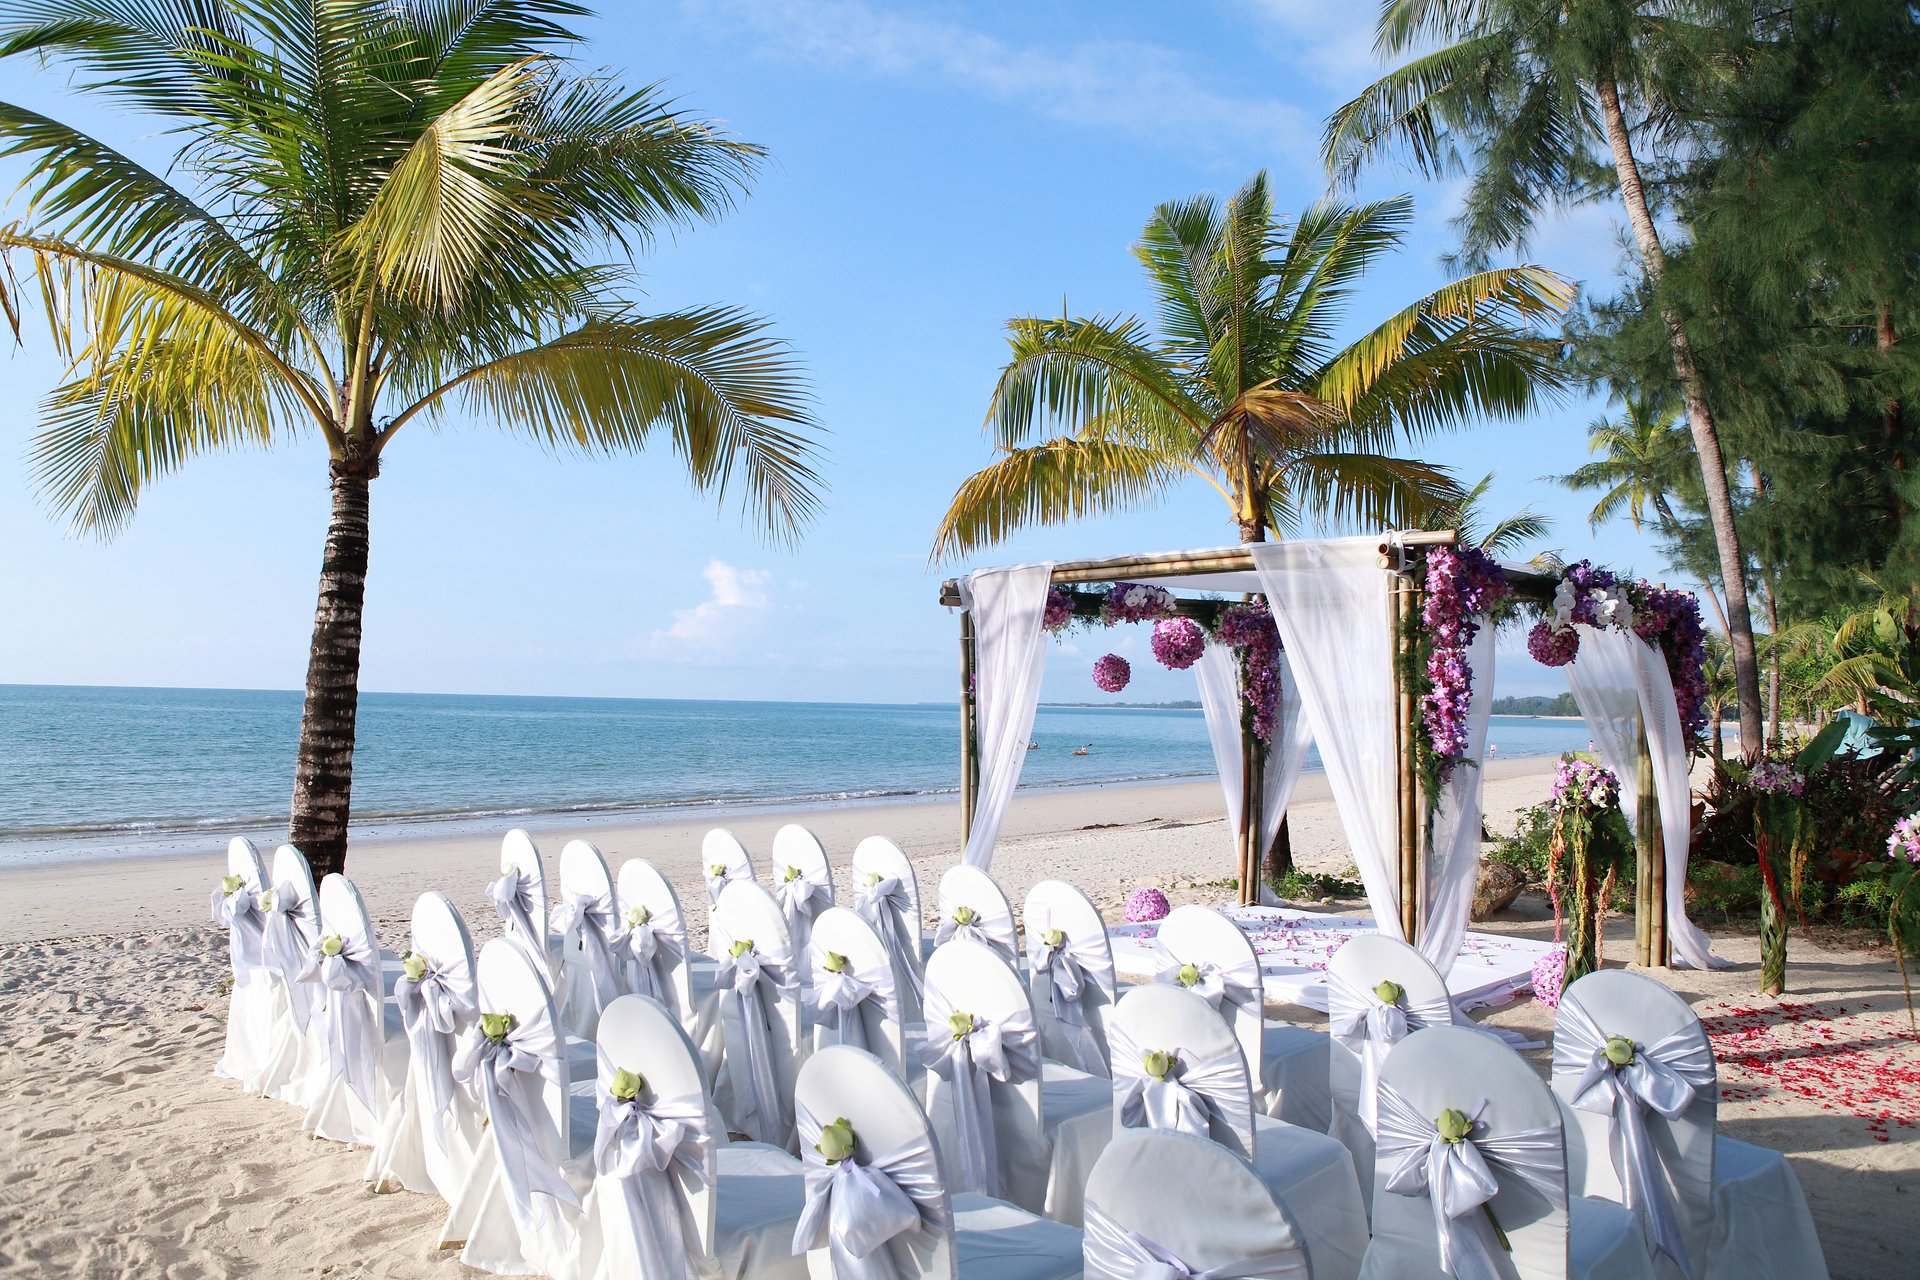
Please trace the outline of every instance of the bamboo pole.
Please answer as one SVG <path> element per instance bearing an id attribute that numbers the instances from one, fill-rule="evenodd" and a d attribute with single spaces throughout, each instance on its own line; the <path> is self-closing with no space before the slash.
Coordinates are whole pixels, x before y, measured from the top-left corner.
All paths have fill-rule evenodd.
<path id="1" fill-rule="evenodd" d="M 1404 677 L 1403 661 L 1408 647 L 1405 622 L 1413 605 L 1412 583 L 1403 568 L 1396 563 L 1389 589 L 1389 624 L 1393 629 L 1391 651 L 1394 655 L 1392 676 L 1396 693 L 1395 722 L 1399 915 L 1402 930 L 1408 944 L 1417 945 L 1419 894 L 1419 847 L 1422 826 L 1418 797 L 1419 788 L 1415 738 L 1417 709 L 1413 693 Z"/>
<path id="2" fill-rule="evenodd" d="M 1646 967 L 1667 967 L 1670 962 L 1666 909 L 1666 861 L 1657 780 L 1643 717 L 1638 723 L 1636 739 L 1636 779 L 1637 801 L 1635 826 L 1636 878 L 1636 963 Z"/>
<path id="3" fill-rule="evenodd" d="M 1240 819 L 1236 842 L 1239 865 L 1239 901 L 1242 906 L 1258 903 L 1258 867 L 1260 852 L 1256 846 L 1259 769 L 1257 742 L 1243 713 L 1242 719 L 1241 746 L 1242 779 Z"/>
<path id="4" fill-rule="evenodd" d="M 977 655 L 973 620 L 970 611 L 961 614 L 960 643 L 961 779 L 961 834 L 963 846 L 969 838 L 976 808 L 979 777 L 978 762 L 978 731 L 974 690 Z"/>

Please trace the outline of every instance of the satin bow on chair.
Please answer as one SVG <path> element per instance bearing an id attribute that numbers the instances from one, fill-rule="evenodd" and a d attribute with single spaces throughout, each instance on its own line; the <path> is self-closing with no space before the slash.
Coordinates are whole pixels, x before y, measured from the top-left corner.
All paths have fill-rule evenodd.
<path id="1" fill-rule="evenodd" d="M 981 943 L 1000 953 L 1011 964 L 1018 963 L 1015 928 L 1011 916 L 991 916 L 977 910 L 972 919 L 964 925 L 954 918 L 956 911 L 964 904 L 941 902 L 941 918 L 936 930 L 934 940 L 936 947 L 954 938 L 960 938 Z"/>
<path id="2" fill-rule="evenodd" d="M 912 986 L 916 999 L 921 992 L 919 922 L 905 883 L 897 877 L 884 876 L 871 884 L 863 884 L 855 889 L 854 910 L 878 932 L 902 974 Z"/>
<path id="3" fill-rule="evenodd" d="M 252 982 L 254 970 L 262 964 L 263 948 L 263 922 L 255 889 L 244 884 L 230 894 L 217 887 L 211 891 L 210 905 L 213 922 L 229 929 L 229 956 L 235 984 L 244 986 Z"/>
<path id="4" fill-rule="evenodd" d="M 550 922 L 553 932 L 563 937 L 578 935 L 594 1008 L 601 1009 L 626 992 L 614 962 L 615 949 L 624 941 L 624 927 L 616 917 L 614 903 L 610 894 L 578 894 L 564 899 L 552 912 Z"/>
<path id="5" fill-rule="evenodd" d="M 894 1244 L 905 1245 L 925 1232 L 943 1233 L 951 1223 L 933 1145 L 925 1133 L 903 1147 L 862 1160 L 853 1154 L 830 1165 L 817 1149 L 823 1125 L 802 1105 L 797 1108 L 796 1120 L 805 1167 L 806 1198 L 792 1242 L 796 1255 L 825 1245 L 829 1250 L 835 1280 L 901 1280 L 921 1273 L 911 1258 L 897 1256 Z"/>
<path id="6" fill-rule="evenodd" d="M 697 1234 L 690 1233 L 683 1190 L 674 1172 L 676 1167 L 696 1184 L 711 1187 L 715 1181 L 713 1141 L 704 1096 L 696 1094 L 650 1100 L 614 1098 L 608 1088 L 610 1074 L 603 1059 L 597 1088 L 598 1114 L 594 1146 L 595 1173 L 619 1182 L 641 1277 L 679 1278 L 699 1274 L 686 1260 L 704 1251 Z"/>
<path id="7" fill-rule="evenodd" d="M 1295 1280 L 1307 1280 L 1309 1273 L 1305 1251 L 1296 1245 L 1202 1269 L 1191 1266 L 1161 1244 L 1124 1227 L 1092 1199 L 1084 1204 L 1084 1235 L 1083 1254 L 1088 1280 Z"/>
<path id="8" fill-rule="evenodd" d="M 453 1096 L 452 1060 L 457 1044 L 457 1034 L 476 1018 L 475 989 L 470 974 L 455 974 L 430 964 L 417 981 L 404 975 L 396 981 L 393 996 L 405 1031 L 412 1060 L 420 1065 L 427 1090 L 428 1113 L 436 1119 L 446 1113 Z M 428 1125 L 437 1142 L 444 1146 L 445 1137 L 443 1125 Z"/>
<path id="9" fill-rule="evenodd" d="M 1231 1005 L 1243 1015 L 1258 1020 L 1264 1019 L 1263 988 L 1257 962 L 1250 960 L 1227 969 L 1204 959 L 1193 964 L 1198 976 L 1197 981 L 1190 986 L 1182 982 L 1179 975 L 1184 963 L 1163 949 L 1156 970 L 1155 981 L 1180 986 L 1200 996 L 1218 1011 L 1224 1003 Z"/>
<path id="10" fill-rule="evenodd" d="M 301 979 L 317 936 L 317 923 L 311 900 L 300 896 L 291 882 L 281 882 L 274 887 L 271 898 L 264 908 L 262 959 L 264 967 L 280 975 L 287 988 L 290 1006 L 296 1026 L 304 1033 L 311 1018 L 311 990 Z"/>
<path id="11" fill-rule="evenodd" d="M 1040 1063 L 1037 1029 L 1029 1012 L 1019 1009 L 996 1023 L 972 1014 L 972 1030 L 956 1036 L 951 1021 L 956 1011 L 940 990 L 930 985 L 926 993 L 925 1039 L 918 1052 L 921 1064 L 943 1077 L 951 1088 L 957 1144 L 958 1175 L 954 1189 L 1004 1198 L 1004 1183 L 995 1129 L 991 1083 L 1022 1083 L 1038 1078 Z"/>
<path id="12" fill-rule="evenodd" d="M 855 971 L 850 966 L 834 972 L 826 967 L 826 951 L 813 944 L 809 949 L 812 988 L 807 1000 L 808 1008 L 815 1024 L 830 1032 L 834 1043 L 851 1045 L 869 1051 L 873 1049 L 866 1027 L 866 1010 L 871 1009 L 883 1017 L 899 1021 L 900 1014 L 891 963 Z"/>
<path id="13" fill-rule="evenodd" d="M 1250 1139 L 1254 1124 L 1244 1059 L 1236 1045 L 1204 1058 L 1176 1046 L 1138 1045 L 1122 1026 L 1112 1028 L 1113 1087 L 1116 1128 L 1145 1128 L 1173 1130 L 1210 1139 L 1214 1122 Z M 1149 1075 L 1144 1060 L 1151 1049 L 1169 1054 L 1171 1062 L 1164 1079 Z"/>
<path id="14" fill-rule="evenodd" d="M 1028 956 L 1030 971 L 1042 978 L 1048 993 L 1048 1002 L 1080 1070 L 1102 1077 L 1112 1074 L 1092 1028 L 1085 1005 L 1086 997 L 1097 989 L 1111 997 L 1113 989 L 1113 964 L 1104 939 L 1067 937 L 1057 948 L 1046 941 L 1044 928 L 1028 924 Z"/>
<path id="15" fill-rule="evenodd" d="M 1482 1210 L 1501 1190 L 1495 1170 L 1522 1180 L 1560 1209 L 1566 1206 L 1565 1158 L 1562 1133 L 1556 1126 L 1497 1135 L 1468 1136 L 1450 1142 L 1393 1087 L 1382 1081 L 1378 1089 L 1379 1104 L 1376 1155 L 1378 1167 L 1393 1169 L 1383 1185 L 1392 1194 L 1431 1200 L 1441 1268 L 1457 1280 L 1496 1280 L 1499 1275 L 1492 1252 L 1500 1247 Z"/>
<path id="16" fill-rule="evenodd" d="M 1359 989 L 1337 972 L 1327 972 L 1330 1035 L 1354 1054 L 1360 1063 L 1359 1116 L 1370 1134 L 1377 1128 L 1377 1086 L 1381 1067 L 1390 1049 L 1416 1029 L 1453 1024 L 1452 1007 L 1447 999 L 1415 1002 L 1405 996 L 1391 1005 L 1381 1000 L 1375 991 Z"/>
<path id="17" fill-rule="evenodd" d="M 342 935 L 340 952 L 326 955 L 316 941 L 300 979 L 323 989 L 322 1024 L 332 1075 L 342 1079 L 369 1112 L 377 1116 L 378 1056 L 383 1037 L 379 1009 L 380 984 L 377 953 L 368 938 Z"/>
<path id="18" fill-rule="evenodd" d="M 758 1132 L 749 1131 L 757 1140 L 785 1146 L 789 1120 L 773 1058 L 771 1036 L 785 1033 L 776 1006 L 779 1000 L 794 998 L 786 957 L 751 949 L 738 956 L 724 954 L 717 960 L 716 987 L 730 993 L 742 1028 L 744 1067 L 748 1092 Z M 733 1058 L 731 1044 L 727 1051 L 730 1062 Z"/>
<path id="19" fill-rule="evenodd" d="M 704 878 L 710 902 L 717 900 L 721 891 L 727 883 L 736 880 L 752 880 L 751 868 L 745 863 L 735 863 L 726 867 L 725 871 L 717 877 L 709 872 Z"/>
<path id="20" fill-rule="evenodd" d="M 773 891 L 787 924 L 795 951 L 803 950 L 809 938 L 812 918 L 822 909 L 831 904 L 832 895 L 830 878 L 825 866 L 813 866 L 789 878 L 782 878 L 774 884 Z"/>
<path id="21" fill-rule="evenodd" d="M 1684 1027 L 1651 1046 L 1631 1042 L 1632 1060 L 1618 1067 L 1607 1056 L 1608 1036 L 1576 1000 L 1561 1003 L 1556 1020 L 1553 1055 L 1555 1075 L 1578 1077 L 1568 1102 L 1576 1109 L 1610 1117 L 1610 1156 L 1622 1186 L 1624 1205 L 1638 1217 L 1651 1249 L 1667 1255 L 1684 1276 L 1693 1276 L 1667 1177 L 1648 1133 L 1646 1115 L 1649 1110 L 1670 1121 L 1681 1116 L 1701 1093 L 1713 1091 L 1717 1079 L 1711 1045 L 1697 1026 Z"/>
<path id="22" fill-rule="evenodd" d="M 551 986 L 556 975 L 551 971 L 545 934 L 534 925 L 532 914 L 537 902 L 533 890 L 535 879 L 517 868 L 509 868 L 497 879 L 489 884 L 489 896 L 497 912 L 506 924 L 506 933 L 518 936 L 524 949 Z"/>
<path id="23" fill-rule="evenodd" d="M 685 959 L 684 933 L 680 929 L 677 915 L 670 920 L 664 913 L 651 913 L 645 921 L 625 924 L 615 949 L 616 954 L 630 960 L 634 976 L 634 993 L 650 997 L 677 1011 L 677 999 L 672 993 L 670 975 Z"/>
<path id="24" fill-rule="evenodd" d="M 477 1023 L 463 1035 L 452 1062 L 452 1077 L 474 1095 L 483 1110 L 499 1159 L 499 1166 L 513 1216 L 524 1232 L 538 1230 L 532 1196 L 540 1194 L 578 1209 L 579 1198 L 555 1165 L 550 1143 L 543 1143 L 537 1125 L 547 1121 L 528 1114 L 521 1086 L 537 1090 L 556 1085 L 565 1098 L 565 1076 L 556 1077 L 559 1049 L 553 1027 L 542 1020 L 511 1027 L 504 1039 L 495 1042 Z"/>

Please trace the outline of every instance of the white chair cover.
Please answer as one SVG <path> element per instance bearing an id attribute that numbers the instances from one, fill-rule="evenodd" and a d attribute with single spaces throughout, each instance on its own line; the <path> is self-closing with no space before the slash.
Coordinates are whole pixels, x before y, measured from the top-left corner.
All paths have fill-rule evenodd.
<path id="1" fill-rule="evenodd" d="M 846 1043 L 873 1053 L 904 1078 L 903 1009 L 895 983 L 895 969 L 885 942 L 868 922 L 846 908 L 830 907 L 814 920 L 808 951 L 809 982 L 806 1005 L 813 1027 L 815 1048 Z"/>
<path id="2" fill-rule="evenodd" d="M 1139 1043 L 1122 1022 L 1112 1026 L 1114 1117 L 1116 1129 L 1148 1129 L 1179 1132 L 1215 1141 L 1249 1159 L 1254 1149 L 1254 1116 L 1244 1060 L 1229 1036 L 1199 1050 L 1180 1044 Z M 1148 1073 L 1147 1054 L 1165 1054 L 1171 1068 L 1157 1077 Z"/>
<path id="3" fill-rule="evenodd" d="M 917 878 L 909 858 L 889 839 L 871 835 L 857 844 L 852 859 L 854 890 L 853 909 L 879 933 L 888 948 L 895 971 L 895 986 L 901 997 L 903 1023 L 920 1021 L 920 997 L 924 959 L 921 942 L 921 909 Z"/>
<path id="4" fill-rule="evenodd" d="M 795 955 L 805 955 L 813 918 L 823 910 L 834 905 L 834 892 L 830 869 L 823 846 L 809 830 L 796 824 L 786 824 L 775 833 L 770 854 L 771 887 L 786 919 Z"/>
<path id="5" fill-rule="evenodd" d="M 911 1141 L 889 1150 L 853 1153 L 830 1164 L 819 1150 L 823 1123 L 802 1104 L 795 1111 L 806 1175 L 807 1199 L 792 1242 L 796 1253 L 824 1249 L 830 1256 L 834 1280 L 902 1280 L 924 1274 L 915 1255 L 915 1244 L 951 1231 L 951 1211 L 929 1131 L 924 1130 Z"/>
<path id="6" fill-rule="evenodd" d="M 620 956 L 624 948 L 626 929 L 618 908 L 612 879 L 600 851 L 588 841 L 574 839 L 560 852 L 560 900 L 550 913 L 549 930 L 560 942 L 567 978 L 561 1019 L 569 1035 L 591 1038 L 603 1007 L 629 990 Z"/>
<path id="7" fill-rule="evenodd" d="M 710 941 L 717 962 L 716 991 L 724 1013 L 724 1070 L 727 1089 L 722 1095 L 722 1111 L 731 1129 L 781 1148 L 790 1148 L 792 1137 L 792 1087 L 801 1026 L 799 977 L 780 908 L 768 891 L 753 883 L 730 883 L 712 910 Z M 737 943 L 742 953 L 732 954 Z"/>
<path id="8" fill-rule="evenodd" d="M 1030 1010 L 1013 1010 L 994 1017 L 957 1009 L 943 991 L 929 982 L 925 995 L 925 1038 L 919 1050 L 920 1063 L 947 1085 L 944 1095 L 951 1100 L 954 1140 L 948 1153 L 951 1181 L 958 1190 L 980 1193 L 998 1199 L 1007 1199 L 1012 1179 L 1000 1155 L 993 1085 L 1038 1082 L 1040 1058 L 1038 1035 Z M 955 1019 L 967 1021 L 964 1030 Z"/>
<path id="9" fill-rule="evenodd" d="M 214 1069 L 216 1076 L 234 1079 L 250 1092 L 258 1091 L 260 1079 L 272 1058 L 276 1006 L 285 1002 L 284 989 L 277 987 L 264 948 L 265 921 L 273 901 L 263 861 L 250 841 L 235 836 L 228 845 L 226 877 L 212 890 L 210 902 L 213 922 L 228 929 L 230 967 L 233 975 L 224 1050 Z"/>
<path id="10" fill-rule="evenodd" d="M 693 1001 L 689 969 L 690 951 L 686 922 L 675 890 L 651 863 L 636 858 L 622 864 L 617 881 L 617 905 L 623 932 L 613 952 L 623 968 L 628 991 L 655 999 L 678 1013 L 683 1020 L 692 1019 Z"/>
<path id="11" fill-rule="evenodd" d="M 550 902 L 543 865 L 536 845 L 525 831 L 514 828 L 503 839 L 499 878 L 489 884 L 489 896 L 503 923 L 503 934 L 526 949 L 558 1005 L 564 1005 L 566 994 L 565 969 L 561 961 L 560 939 L 550 934 Z"/>
<path id="12" fill-rule="evenodd" d="M 1011 905 L 1005 894 L 986 872 L 977 867 L 963 864 L 949 869 L 942 877 L 938 892 L 939 922 L 933 940 L 935 948 L 957 937 L 993 948 L 1010 965 L 1018 969 L 1019 959 L 1016 926 Z"/>
<path id="13" fill-rule="evenodd" d="M 275 897 L 264 928 L 268 960 L 288 993 L 284 1007 L 276 1007 L 272 1054 L 259 1079 L 260 1092 L 305 1110 L 318 1096 L 326 1082 L 328 1056 L 317 1017 L 312 1016 L 317 1000 L 313 984 L 300 980 L 320 935 L 320 914 L 317 890 L 304 856 L 290 844 L 276 848 L 271 871 Z"/>
<path id="14" fill-rule="evenodd" d="M 754 874 L 750 856 L 742 843 L 730 830 L 715 828 L 706 833 L 702 843 L 702 863 L 704 880 L 710 903 L 717 902 L 721 890 L 731 883 L 738 881 L 753 882 Z"/>
<path id="15" fill-rule="evenodd" d="M 1110 1075 L 1106 1042 L 1107 1015 L 1115 999 L 1116 989 L 1112 951 L 1103 917 L 1079 889 L 1056 879 L 1038 882 L 1027 896 L 1024 908 L 1029 981 L 1047 1055 L 1095 1076 Z"/>
<path id="16" fill-rule="evenodd" d="M 311 951 L 301 980 L 310 984 L 317 1010 L 314 1020 L 324 1047 L 326 1068 L 323 1083 L 307 1109 L 301 1127 L 321 1138 L 370 1146 L 380 1137 L 387 1107 L 403 1082 L 408 1047 L 397 1010 L 383 998 L 379 943 L 357 889 L 338 872 L 323 879 L 319 893 L 324 932 Z M 329 940 L 338 939 L 337 952 Z"/>

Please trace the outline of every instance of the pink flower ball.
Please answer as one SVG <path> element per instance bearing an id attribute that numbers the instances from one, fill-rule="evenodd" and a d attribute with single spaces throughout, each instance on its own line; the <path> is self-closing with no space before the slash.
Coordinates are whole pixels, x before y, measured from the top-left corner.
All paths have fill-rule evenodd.
<path id="1" fill-rule="evenodd" d="M 1097 660 L 1093 668 L 1093 682 L 1102 690 L 1109 693 L 1118 693 L 1126 688 L 1130 680 L 1130 666 L 1126 660 L 1118 655 L 1110 653 Z"/>
<path id="2" fill-rule="evenodd" d="M 1124 906 L 1124 917 L 1127 922 L 1136 924 L 1157 921 L 1166 917 L 1170 911 L 1170 903 L 1163 892 L 1154 887 L 1141 887 L 1134 890 L 1128 897 Z"/>
<path id="3" fill-rule="evenodd" d="M 1564 980 L 1567 954 L 1564 948 L 1556 947 L 1534 963 L 1531 978 L 1535 998 L 1550 1008 L 1556 1008 L 1560 1001 Z"/>
<path id="4" fill-rule="evenodd" d="M 1206 644 L 1205 632 L 1193 619 L 1182 617 L 1163 619 L 1155 623 L 1152 636 L 1152 650 L 1156 659 L 1169 669 L 1184 670 L 1193 666 L 1203 654 Z"/>

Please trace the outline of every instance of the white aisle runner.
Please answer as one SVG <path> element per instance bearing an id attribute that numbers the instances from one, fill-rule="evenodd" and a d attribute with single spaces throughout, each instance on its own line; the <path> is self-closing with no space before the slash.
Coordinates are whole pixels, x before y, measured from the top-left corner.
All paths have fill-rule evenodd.
<path id="1" fill-rule="evenodd" d="M 1328 915 L 1274 907 L 1225 908 L 1225 912 L 1251 940 L 1260 961 L 1265 999 L 1326 1011 L 1325 967 L 1330 956 L 1352 937 L 1374 931 L 1371 919 Z M 1447 981 L 1456 1003 L 1463 1007 L 1502 1004 L 1530 986 L 1534 962 L 1553 948 L 1550 943 L 1469 931 Z M 1160 957 L 1155 941 L 1157 924 L 1115 926 L 1110 931 L 1116 973 L 1125 979 L 1152 980 Z"/>

